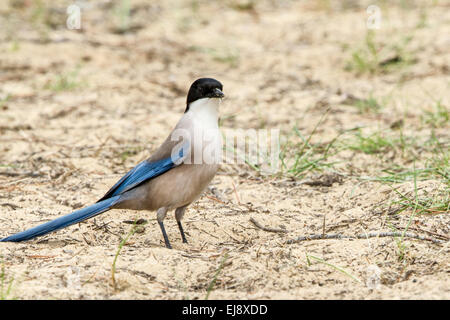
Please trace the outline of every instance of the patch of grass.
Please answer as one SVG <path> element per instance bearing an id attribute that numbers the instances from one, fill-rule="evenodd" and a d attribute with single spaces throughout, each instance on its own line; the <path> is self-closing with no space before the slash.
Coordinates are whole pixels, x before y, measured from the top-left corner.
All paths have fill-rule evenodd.
<path id="1" fill-rule="evenodd" d="M 414 176 L 414 198 L 409 197 L 400 192 L 397 187 L 392 189 L 400 196 L 400 200 L 394 201 L 391 203 L 399 206 L 399 209 L 397 210 L 397 214 L 407 210 L 412 210 L 414 216 L 419 215 L 425 214 L 429 214 L 450 213 L 450 189 L 448 188 L 438 195 L 431 197 L 418 197 L 417 180 Z M 410 221 L 406 228 L 403 233 L 406 233 L 409 227 Z"/>
<path id="2" fill-rule="evenodd" d="M 403 196 L 402 200 L 394 202 L 401 206 L 399 212 L 404 211 L 408 209 L 414 209 L 414 212 L 417 212 L 417 214 L 431 214 L 446 213 L 450 213 L 450 198 L 448 190 L 443 194 L 439 196 L 431 197 L 425 197 L 421 198 L 413 199 Z"/>
<path id="3" fill-rule="evenodd" d="M 434 168 L 420 168 L 415 170 L 403 167 L 395 166 L 390 168 L 381 170 L 380 176 L 372 177 L 361 177 L 360 180 L 376 181 L 384 183 L 400 183 L 413 180 L 414 176 L 416 176 L 418 180 L 428 180 L 434 176 L 436 172 Z"/>
<path id="4" fill-rule="evenodd" d="M 376 181 L 388 184 L 397 183 L 401 183 L 415 179 L 419 181 L 434 179 L 440 180 L 446 185 L 450 186 L 450 176 L 449 153 L 436 154 L 433 154 L 433 156 L 425 161 L 425 165 L 420 168 L 416 168 L 412 169 L 404 166 L 394 165 L 388 168 L 382 170 L 378 176 L 370 177 L 360 177 L 361 180 Z"/>
<path id="5" fill-rule="evenodd" d="M 128 158 L 136 155 L 143 151 L 145 149 L 141 146 L 137 146 L 135 147 L 130 147 L 125 150 L 116 153 L 114 157 L 117 159 L 120 159 L 120 164 L 123 165 L 124 165 Z"/>
<path id="6" fill-rule="evenodd" d="M 12 290 L 14 279 L 15 278 L 7 275 L 4 262 L 2 260 L 0 271 L 0 300 L 2 300 L 15 299 L 10 295 L 12 294 Z M 0 259 L 2 258 L 0 255 Z"/>
<path id="7" fill-rule="evenodd" d="M 117 260 L 120 253 L 123 247 L 131 236 L 138 230 L 137 219 L 134 222 L 132 227 L 128 234 L 123 238 L 120 242 L 113 261 L 111 271 L 111 278 L 113 286 L 115 290 L 117 289 L 117 285 L 115 277 L 116 265 Z"/>
<path id="8" fill-rule="evenodd" d="M 14 39 L 14 41 L 13 39 L 9 48 L 9 51 L 12 52 L 18 52 L 20 49 L 20 44 L 18 40 L 16 39 Z"/>
<path id="9" fill-rule="evenodd" d="M 241 1 L 234 0 L 232 1 L 228 1 L 228 3 L 227 3 L 229 7 L 237 11 L 254 11 L 255 9 L 255 0 L 251 0 Z"/>
<path id="10" fill-rule="evenodd" d="M 353 136 L 344 140 L 340 141 L 341 147 L 347 149 L 371 155 L 381 154 L 385 154 L 392 151 L 396 155 L 400 155 L 404 161 L 412 161 L 419 156 L 418 150 L 422 151 L 430 151 L 430 147 L 424 146 L 425 142 L 422 136 L 405 136 L 402 130 L 380 130 L 368 134 L 364 134 L 361 128 L 357 128 Z"/>
<path id="11" fill-rule="evenodd" d="M 359 283 L 363 283 L 359 279 L 348 272 L 343 268 L 330 263 L 318 257 L 312 255 L 306 254 L 307 264 L 309 266 L 313 265 L 312 264 L 310 260 L 310 258 L 315 260 L 318 261 L 318 262 L 331 267 L 336 270 L 349 277 L 355 281 Z"/>
<path id="12" fill-rule="evenodd" d="M 428 169 L 432 170 L 433 174 L 438 177 L 442 179 L 450 187 L 450 161 L 449 142 L 440 142 L 437 137 L 433 133 L 431 137 L 427 142 L 427 146 L 431 149 L 432 156 L 426 160 L 425 164 Z"/>
<path id="13" fill-rule="evenodd" d="M 0 163 L 0 167 L 13 168 L 19 168 L 19 166 L 14 164 L 4 164 Z"/>
<path id="14" fill-rule="evenodd" d="M 419 205 L 418 199 L 417 178 L 415 173 L 414 175 L 414 201 L 410 200 L 395 188 L 392 189 L 404 199 L 408 201 L 408 205 L 399 211 L 397 213 L 403 211 L 406 207 L 410 207 L 414 210 L 413 211 L 404 230 L 403 229 L 402 235 L 399 240 L 396 236 L 395 239 L 397 244 L 398 250 L 399 261 L 400 261 L 404 260 L 405 256 L 406 246 L 403 242 L 404 236 L 409 228 L 413 220 L 418 213 L 417 209 Z M 415 163 L 414 165 L 414 169 L 413 171 L 415 172 Z"/>
<path id="15" fill-rule="evenodd" d="M 10 99 L 11 99 L 11 95 L 9 94 L 7 94 L 6 97 L 2 98 L 0 98 L 0 110 L 4 108 L 7 104 Z"/>
<path id="16" fill-rule="evenodd" d="M 402 241 L 401 236 L 400 238 L 396 236 L 397 237 L 393 237 L 397 246 L 397 257 L 398 261 L 402 261 L 405 259 L 406 255 L 407 248 L 406 244 Z M 387 222 L 388 226 L 393 232 L 398 232 L 399 234 L 399 230 L 394 226 L 391 223 Z"/>
<path id="17" fill-rule="evenodd" d="M 73 90 L 82 86 L 83 82 L 78 79 L 79 73 L 79 69 L 76 69 L 76 70 L 58 75 L 54 80 L 47 84 L 46 84 L 44 88 L 50 90 L 57 92 Z"/>
<path id="18" fill-rule="evenodd" d="M 293 130 L 294 140 L 288 135 L 287 140 L 281 148 L 280 155 L 282 173 L 291 176 L 303 178 L 308 173 L 312 171 L 322 171 L 333 167 L 337 163 L 329 162 L 328 158 L 338 153 L 339 151 L 335 146 L 336 141 L 344 134 L 355 129 L 346 130 L 340 133 L 328 143 L 311 143 L 311 139 L 327 115 L 329 110 L 327 110 L 318 122 L 308 137 L 304 137 L 298 128 L 295 126 Z"/>
<path id="19" fill-rule="evenodd" d="M 135 155 L 142 151 L 142 148 L 136 148 L 134 149 L 126 150 L 120 154 L 120 158 L 121 158 L 123 164 L 130 156 L 131 156 Z"/>
<path id="20" fill-rule="evenodd" d="M 211 292 L 213 291 L 215 284 L 219 275 L 223 269 L 225 265 L 225 263 L 228 258 L 228 253 L 225 253 L 221 262 L 207 289 L 207 294 L 206 292 L 205 300 L 208 300 L 209 297 Z"/>
<path id="21" fill-rule="evenodd" d="M 40 24 L 44 23 L 46 14 L 48 10 L 44 3 L 44 1 L 40 0 L 36 0 L 32 2 L 31 13 L 31 19 L 34 24 Z"/>
<path id="22" fill-rule="evenodd" d="M 43 42 L 49 42 L 49 31 L 52 29 L 62 28 L 66 26 L 66 18 L 65 11 L 54 8 L 50 5 L 50 2 L 41 0 L 35 0 L 30 3 L 28 7 L 28 15 L 29 19 L 35 30 L 37 30 L 40 36 L 40 40 Z"/>
<path id="23" fill-rule="evenodd" d="M 394 205 L 398 207 L 395 213 L 399 214 L 406 211 L 411 211 L 408 221 L 405 227 L 401 232 L 401 237 L 395 237 L 398 250 L 398 260 L 401 261 L 405 260 L 407 248 L 407 246 L 404 242 L 405 235 L 416 217 L 422 215 L 446 214 L 450 213 L 450 186 L 448 186 L 438 194 L 431 197 L 427 197 L 425 196 L 419 197 L 417 182 L 418 180 L 418 171 L 414 165 L 412 172 L 414 183 L 414 194 L 412 197 L 403 193 L 397 188 L 391 187 L 393 191 L 399 195 L 400 199 L 392 202 L 389 206 Z M 390 228 L 395 232 L 399 232 L 393 225 L 389 224 Z"/>
<path id="24" fill-rule="evenodd" d="M 352 140 L 343 142 L 343 147 L 368 154 L 387 154 L 395 156 L 397 154 L 402 157 L 400 163 L 392 163 L 392 157 L 388 163 L 388 166 L 380 170 L 380 175 L 373 177 L 358 177 L 362 180 L 375 181 L 386 183 L 399 183 L 415 179 L 420 180 L 438 179 L 450 185 L 450 167 L 449 162 L 450 154 L 448 150 L 448 143 L 439 141 L 437 137 L 432 133 L 431 137 L 425 140 L 422 136 L 416 137 L 410 136 L 406 138 L 400 130 L 398 137 L 389 132 L 382 133 L 378 132 L 368 136 L 365 136 L 359 131 Z M 420 160 L 421 166 L 413 169 L 405 165 L 405 163 L 415 162 Z"/>
<path id="25" fill-rule="evenodd" d="M 364 136 L 359 130 L 355 135 L 354 141 L 349 143 L 347 146 L 350 150 L 359 151 L 368 154 L 384 153 L 389 149 L 395 148 L 396 141 L 389 137 L 387 137 L 380 132 L 376 132 L 370 135 Z"/>
<path id="26" fill-rule="evenodd" d="M 365 38 L 365 44 L 363 48 L 355 50 L 352 54 L 351 60 L 347 63 L 346 70 L 352 71 L 356 71 L 358 73 L 375 73 L 377 70 L 379 62 L 379 56 L 378 52 L 379 50 L 376 45 L 374 39 L 374 31 L 368 31 Z"/>
<path id="27" fill-rule="evenodd" d="M 358 109 L 360 113 L 377 113 L 379 112 L 381 108 L 381 104 L 378 102 L 376 98 L 371 95 L 370 95 L 368 99 L 364 99 L 355 101 L 354 106 Z"/>
<path id="28" fill-rule="evenodd" d="M 419 21 L 416 26 L 417 29 L 420 29 L 428 27 L 428 16 L 427 12 L 425 8 L 422 8 L 420 11 L 420 16 Z"/>
<path id="29" fill-rule="evenodd" d="M 398 69 L 406 66 L 414 62 L 411 52 L 405 49 L 412 39 L 412 36 L 405 36 L 399 40 L 392 40 L 394 44 L 390 46 L 384 45 L 375 41 L 375 33 L 373 30 L 369 30 L 366 35 L 364 43 L 361 47 L 353 51 L 351 57 L 345 66 L 345 70 L 355 72 L 358 74 L 371 74 L 386 73 L 394 71 L 398 71 Z"/>
<path id="30" fill-rule="evenodd" d="M 308 173 L 312 171 L 322 171 L 326 168 L 332 168 L 335 163 L 328 162 L 329 150 L 331 149 L 333 142 L 331 142 L 325 146 L 321 144 L 313 144 L 311 143 L 301 135 L 300 131 L 296 130 L 296 134 L 303 139 L 303 146 L 298 144 L 294 146 L 295 154 L 293 155 L 293 161 L 288 161 L 288 155 L 285 148 L 280 154 L 281 163 L 283 171 L 291 176 L 303 178 Z M 292 160 L 291 156 L 289 160 Z"/>
<path id="31" fill-rule="evenodd" d="M 442 127 L 443 127 L 449 124 L 450 117 L 450 113 L 449 108 L 448 108 L 441 103 L 441 101 L 437 101 L 434 107 L 434 111 L 425 111 L 424 114 L 421 118 L 423 123 L 426 124 L 430 125 L 435 128 Z"/>
<path id="32" fill-rule="evenodd" d="M 115 32 L 119 33 L 123 33 L 127 32 L 130 28 L 130 21 L 131 7 L 130 0 L 121 0 L 115 3 L 117 4 L 115 5 L 113 10 L 116 22 L 115 31 Z"/>

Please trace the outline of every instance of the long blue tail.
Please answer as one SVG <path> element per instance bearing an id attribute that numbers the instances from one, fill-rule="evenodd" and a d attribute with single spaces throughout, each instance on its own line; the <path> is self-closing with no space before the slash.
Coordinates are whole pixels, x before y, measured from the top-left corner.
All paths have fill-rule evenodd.
<path id="1" fill-rule="evenodd" d="M 13 235 L 0 240 L 0 242 L 17 242 L 29 240 L 63 228 L 82 221 L 93 217 L 111 209 L 113 205 L 117 203 L 121 195 L 117 195 L 94 204 L 85 208 L 75 211 L 69 214 L 27 230 Z"/>

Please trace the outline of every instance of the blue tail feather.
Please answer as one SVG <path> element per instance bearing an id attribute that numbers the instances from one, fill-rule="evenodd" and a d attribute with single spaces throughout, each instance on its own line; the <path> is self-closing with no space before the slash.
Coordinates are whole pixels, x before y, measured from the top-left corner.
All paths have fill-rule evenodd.
<path id="1" fill-rule="evenodd" d="M 73 212 L 69 214 L 48 222 L 10 236 L 0 240 L 0 242 L 17 242 L 29 240 L 63 228 L 82 221 L 91 218 L 112 208 L 112 206 L 118 202 L 120 195 L 117 195 L 84 208 Z"/>

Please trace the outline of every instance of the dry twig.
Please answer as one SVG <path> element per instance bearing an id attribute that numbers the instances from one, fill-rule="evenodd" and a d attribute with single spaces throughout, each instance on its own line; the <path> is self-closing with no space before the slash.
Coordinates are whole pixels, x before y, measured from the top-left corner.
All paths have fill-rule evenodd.
<path id="1" fill-rule="evenodd" d="M 418 235 L 411 233 L 407 233 L 403 234 L 402 232 L 373 232 L 371 233 L 361 234 L 353 236 L 340 234 L 330 234 L 326 235 L 320 234 L 315 234 L 307 236 L 302 236 L 287 241 L 288 244 L 296 243 L 304 241 L 312 240 L 329 239 L 362 239 L 378 237 L 403 237 L 412 238 L 420 240 L 430 241 L 434 243 L 445 243 L 446 241 Z"/>
<path id="2" fill-rule="evenodd" d="M 269 232 L 283 233 L 287 233 L 288 231 L 284 229 L 268 227 L 263 226 L 252 217 L 251 217 L 249 221 L 253 223 L 256 227 L 262 230 Z"/>

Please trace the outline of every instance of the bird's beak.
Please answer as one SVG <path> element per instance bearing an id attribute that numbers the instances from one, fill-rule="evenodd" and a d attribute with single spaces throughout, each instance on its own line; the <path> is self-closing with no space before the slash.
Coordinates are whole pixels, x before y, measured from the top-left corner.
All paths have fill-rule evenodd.
<path id="1" fill-rule="evenodd" d="M 223 98 L 225 96 L 223 92 L 220 89 L 216 88 L 214 90 L 214 97 L 217 98 Z"/>

